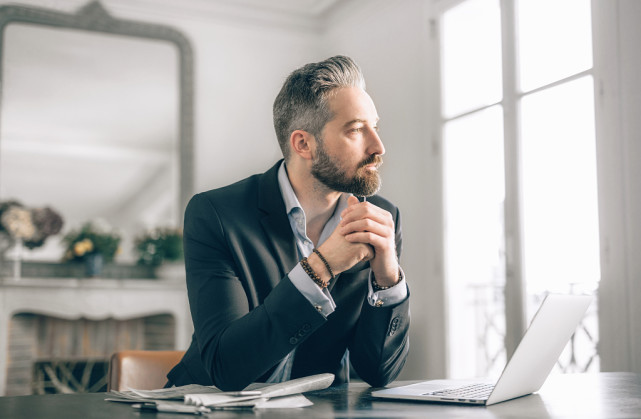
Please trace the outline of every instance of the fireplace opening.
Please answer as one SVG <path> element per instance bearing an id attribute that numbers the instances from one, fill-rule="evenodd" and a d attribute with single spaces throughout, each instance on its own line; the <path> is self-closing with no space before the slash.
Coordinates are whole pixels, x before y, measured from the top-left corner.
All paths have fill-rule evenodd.
<path id="1" fill-rule="evenodd" d="M 161 314 L 125 320 L 113 319 L 94 320 L 83 318 L 72 320 L 30 313 L 18 313 L 11 318 L 9 329 L 9 348 L 6 395 L 18 395 L 106 391 L 108 364 L 111 354 L 117 351 L 132 349 L 155 350 L 170 350 L 175 348 L 175 320 L 171 314 Z"/>

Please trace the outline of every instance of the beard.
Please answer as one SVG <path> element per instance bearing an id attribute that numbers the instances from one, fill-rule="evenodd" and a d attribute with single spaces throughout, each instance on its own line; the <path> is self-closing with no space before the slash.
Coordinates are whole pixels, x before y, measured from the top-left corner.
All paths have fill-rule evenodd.
<path id="1" fill-rule="evenodd" d="M 326 152 L 321 142 L 318 142 L 317 155 L 312 163 L 311 174 L 320 182 L 329 189 L 340 192 L 350 193 L 356 196 L 370 197 L 379 191 L 381 184 L 380 176 L 377 170 L 371 170 L 366 168 L 367 165 L 376 164 L 377 168 L 382 164 L 383 160 L 380 155 L 372 155 L 359 164 L 354 175 L 350 177 L 345 170 L 341 169 L 331 157 Z"/>

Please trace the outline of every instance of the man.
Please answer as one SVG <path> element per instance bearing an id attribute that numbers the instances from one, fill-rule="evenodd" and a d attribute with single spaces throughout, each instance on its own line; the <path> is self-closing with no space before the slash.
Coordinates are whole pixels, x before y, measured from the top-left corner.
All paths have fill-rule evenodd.
<path id="1" fill-rule="evenodd" d="M 284 158 L 264 174 L 251 176 L 233 185 L 195 195 L 186 208 L 184 234 L 188 295 L 195 330 L 191 346 L 179 364 L 168 375 L 168 385 L 205 384 L 228 390 L 240 390 L 255 381 L 276 382 L 326 372 L 335 374 L 334 386 L 348 380 L 350 362 L 359 376 L 373 386 L 384 386 L 399 374 L 408 352 L 409 294 L 398 260 L 401 248 L 401 229 L 398 209 L 388 201 L 375 195 L 381 185 L 378 171 L 385 149 L 377 133 L 378 114 L 365 86 L 359 67 L 348 57 L 338 56 L 299 68 L 289 76 L 274 103 L 274 124 Z"/>

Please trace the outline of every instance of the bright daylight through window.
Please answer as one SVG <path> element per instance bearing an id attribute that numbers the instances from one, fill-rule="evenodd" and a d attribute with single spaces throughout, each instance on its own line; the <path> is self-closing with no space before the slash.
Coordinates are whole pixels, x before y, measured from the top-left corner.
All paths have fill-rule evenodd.
<path id="1" fill-rule="evenodd" d="M 465 0 L 439 12 L 442 99 L 445 213 L 445 263 L 449 311 L 449 374 L 455 378 L 499 374 L 505 362 L 505 313 L 506 246 L 516 245 L 505 232 L 505 208 L 518 212 L 522 261 L 519 269 L 525 282 L 526 300 L 522 302 L 528 322 L 546 292 L 569 292 L 595 291 L 600 275 L 599 257 L 590 0 Z M 592 311 L 557 367 L 564 371 L 598 370 L 596 313 Z M 517 194 L 506 188 L 506 179 L 519 179 Z M 504 154 L 507 146 L 519 150 L 517 157 Z M 516 34 L 508 39 L 505 29 L 511 27 Z M 513 137 L 505 127 L 516 127 Z"/>

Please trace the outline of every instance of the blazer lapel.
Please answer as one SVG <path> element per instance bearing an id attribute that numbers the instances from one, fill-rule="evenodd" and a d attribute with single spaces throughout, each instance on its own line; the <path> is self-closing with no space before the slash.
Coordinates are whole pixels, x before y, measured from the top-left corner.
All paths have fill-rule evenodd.
<path id="1" fill-rule="evenodd" d="M 262 175 L 259 180 L 258 205 L 259 209 L 264 213 L 261 222 L 267 237 L 271 245 L 279 265 L 281 277 L 288 273 L 295 265 L 298 261 L 295 239 L 293 235 L 282 197 L 277 178 L 278 169 L 282 161 L 281 159 L 276 165 Z"/>

